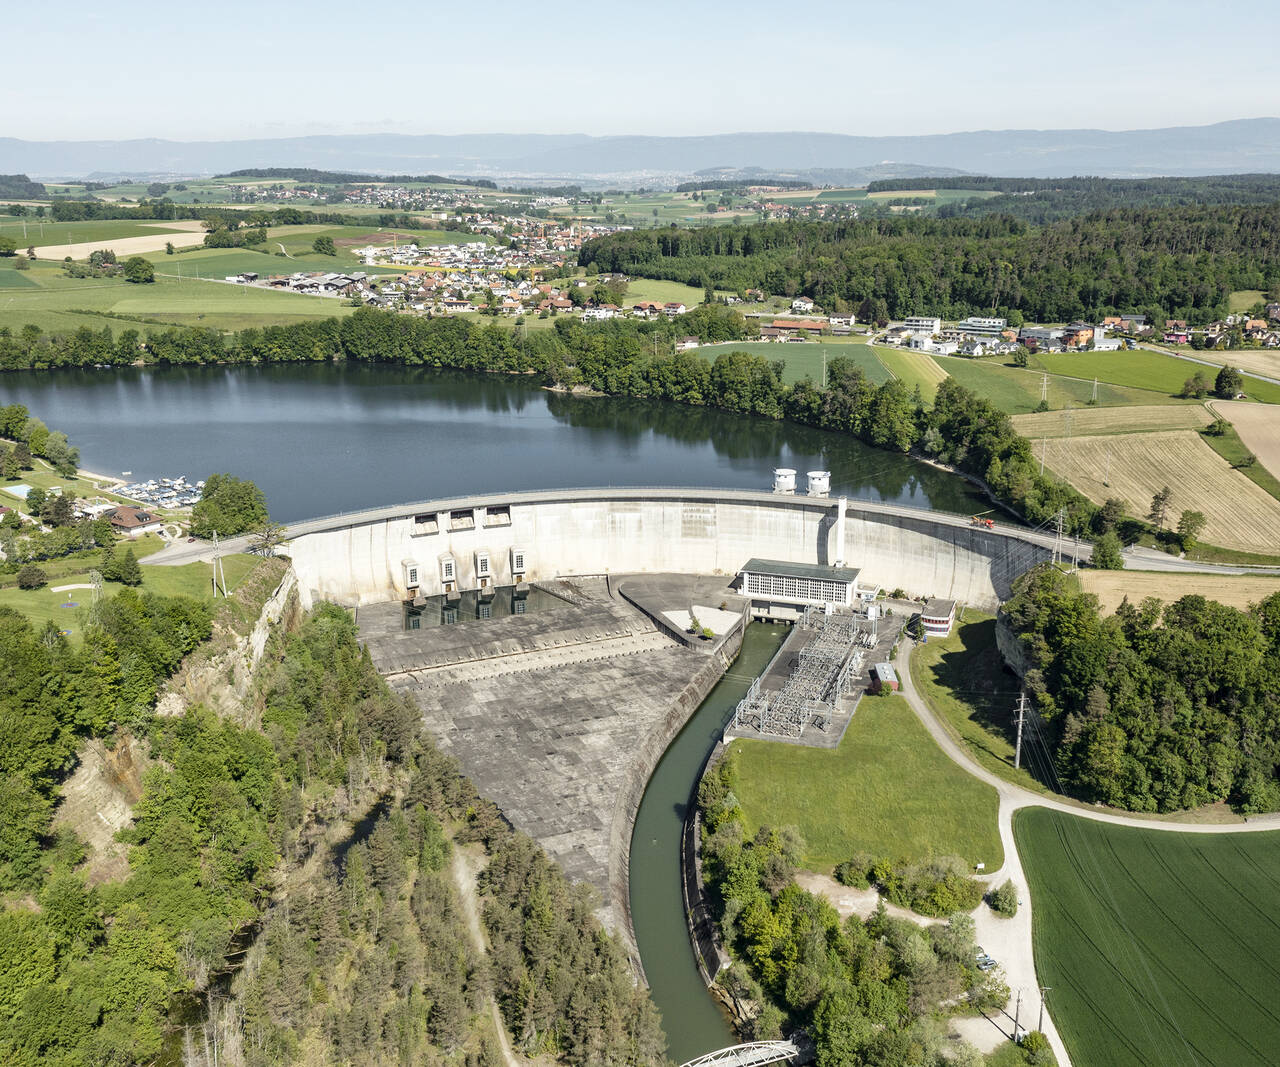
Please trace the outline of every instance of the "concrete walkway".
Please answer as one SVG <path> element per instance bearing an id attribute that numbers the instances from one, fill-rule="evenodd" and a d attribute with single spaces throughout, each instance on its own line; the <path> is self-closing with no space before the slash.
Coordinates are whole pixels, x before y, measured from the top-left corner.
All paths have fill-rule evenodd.
<path id="1" fill-rule="evenodd" d="M 1039 986 L 1034 965 L 1032 941 L 1032 903 L 1013 833 L 1013 814 L 1022 808 L 1041 807 L 1096 821 L 1138 829 L 1210 834 L 1271 831 L 1280 829 L 1280 813 L 1273 813 L 1232 824 L 1190 824 L 1137 816 L 1042 795 L 1007 781 L 978 764 L 937 718 L 914 689 L 910 672 L 910 659 L 915 644 L 904 637 L 897 660 L 903 696 L 939 746 L 959 767 L 996 789 L 999 797 L 998 828 L 1006 859 L 1002 868 L 986 877 L 993 887 L 1011 878 L 1019 890 L 1020 907 L 1016 916 L 1007 920 L 988 910 L 975 916 L 977 941 L 1002 965 L 1015 998 L 1020 988 L 1023 993 L 1021 1026 L 1028 1030 L 1036 1028 L 1040 1005 Z M 1062 1067 L 1069 1067 L 1070 1059 L 1048 1011 L 1044 1014 L 1044 1030 Z M 1008 1017 L 1009 1034 L 1012 1030 L 1012 1018 Z"/>

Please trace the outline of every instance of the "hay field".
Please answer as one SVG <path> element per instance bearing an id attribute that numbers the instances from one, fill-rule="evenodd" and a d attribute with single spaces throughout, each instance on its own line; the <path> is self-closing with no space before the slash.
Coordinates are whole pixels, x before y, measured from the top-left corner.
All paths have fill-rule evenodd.
<path id="1" fill-rule="evenodd" d="M 1247 448 L 1257 456 L 1259 462 L 1275 476 L 1280 477 L 1280 413 L 1271 405 L 1239 401 L 1214 401 L 1211 406 L 1231 423 Z"/>
<path id="2" fill-rule="evenodd" d="M 1023 436 L 1035 438 L 1127 433 L 1182 429 L 1200 429 L 1213 422 L 1213 416 L 1202 404 L 1181 406 L 1160 406 L 1146 405 L 1130 407 L 1103 408 L 1099 407 L 1016 415 L 1012 417 L 1014 428 Z"/>
<path id="3" fill-rule="evenodd" d="M 1256 575 L 1226 575 L 1194 573 L 1147 571 L 1103 571 L 1086 569 L 1077 573 L 1083 591 L 1097 596 L 1104 612 L 1113 613 L 1127 595 L 1131 603 L 1137 604 L 1147 597 L 1156 597 L 1167 604 L 1184 596 L 1198 595 L 1244 610 L 1251 605 L 1280 590 L 1280 576 Z"/>
<path id="4" fill-rule="evenodd" d="M 68 256 L 75 260 L 87 259 L 93 251 L 109 247 L 122 260 L 128 256 L 164 251 L 167 244 L 172 243 L 175 248 L 185 248 L 203 245 L 206 232 L 202 229 L 197 231 L 184 228 L 180 230 L 167 230 L 143 236 L 99 240 L 69 244 L 39 246 L 35 248 L 36 258 L 43 260 L 60 260 Z"/>
<path id="5" fill-rule="evenodd" d="M 1246 552 L 1273 554 L 1280 542 L 1280 502 L 1221 459 L 1193 429 L 1053 439 L 1031 442 L 1037 459 L 1045 448 L 1045 465 L 1098 504 L 1111 497 L 1123 500 L 1131 514 L 1146 516 L 1154 494 L 1166 485 L 1173 489 L 1168 520 L 1171 527 L 1183 509 L 1201 511 L 1208 519 L 1200 540 L 1208 544 Z"/>

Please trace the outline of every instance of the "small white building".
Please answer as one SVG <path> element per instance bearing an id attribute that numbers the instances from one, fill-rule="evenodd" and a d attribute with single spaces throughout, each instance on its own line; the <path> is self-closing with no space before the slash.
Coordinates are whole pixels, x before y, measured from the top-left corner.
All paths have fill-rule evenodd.
<path id="1" fill-rule="evenodd" d="M 806 314 L 814 311 L 814 301 L 810 298 L 801 296 L 794 299 L 791 303 L 791 310 L 795 313 Z"/>
<path id="2" fill-rule="evenodd" d="M 927 601 L 921 611 L 921 624 L 925 633 L 930 636 L 944 637 L 949 635 L 954 623 L 957 604 L 955 600 L 947 600 L 934 598 Z"/>

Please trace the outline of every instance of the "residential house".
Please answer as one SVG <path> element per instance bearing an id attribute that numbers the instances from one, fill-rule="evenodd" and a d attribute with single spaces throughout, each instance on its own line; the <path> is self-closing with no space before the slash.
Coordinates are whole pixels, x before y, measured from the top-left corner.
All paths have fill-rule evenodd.
<path id="1" fill-rule="evenodd" d="M 104 513 L 114 531 L 120 535 L 132 539 L 147 533 L 158 532 L 163 528 L 164 523 L 160 516 L 140 508 L 122 504 Z"/>
<path id="2" fill-rule="evenodd" d="M 692 350 L 700 346 L 700 342 L 697 337 L 687 336 L 679 340 L 676 344 L 676 351 L 680 352 Z"/>
<path id="3" fill-rule="evenodd" d="M 812 312 L 815 306 L 813 300 L 807 297 L 801 296 L 792 300 L 791 305 L 791 309 L 793 313 L 802 314 L 807 314 Z"/>

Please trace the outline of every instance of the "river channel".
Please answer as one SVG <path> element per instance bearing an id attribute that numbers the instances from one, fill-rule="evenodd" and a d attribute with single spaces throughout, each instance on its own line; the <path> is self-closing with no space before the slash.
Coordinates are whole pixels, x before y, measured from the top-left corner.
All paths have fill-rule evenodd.
<path id="1" fill-rule="evenodd" d="M 675 404 L 549 394 L 529 380 L 410 368 L 324 364 L 263 367 L 198 367 L 10 373 L 0 376 L 0 404 L 22 403 L 52 428 L 66 431 L 88 470 L 140 479 L 181 474 L 195 481 L 219 470 L 253 479 L 265 491 L 273 518 L 283 522 L 389 504 L 467 494 L 580 486 L 682 486 L 767 489 L 775 466 L 830 470 L 833 493 L 959 513 L 987 509 L 974 490 L 959 478 L 901 455 L 878 451 L 834 432 Z M 772 655 L 782 637 L 781 629 L 753 624 L 738 658 L 663 756 L 644 794 L 633 836 L 631 880 L 634 925 L 647 976 L 676 1062 L 733 1043 L 727 1020 L 702 986 L 689 943 L 679 879 L 680 829 L 699 774 L 727 714 Z"/>

